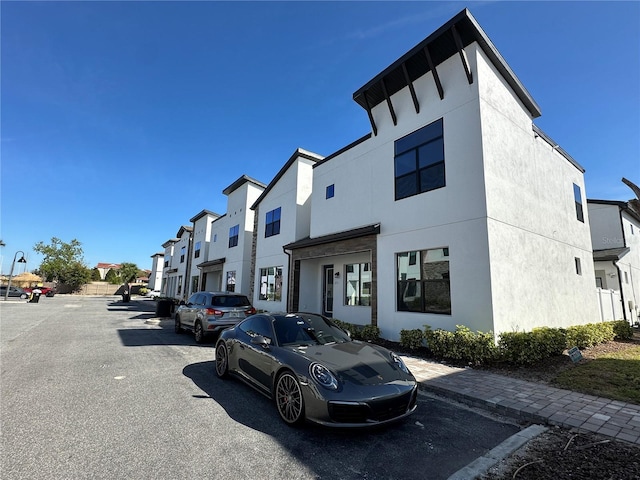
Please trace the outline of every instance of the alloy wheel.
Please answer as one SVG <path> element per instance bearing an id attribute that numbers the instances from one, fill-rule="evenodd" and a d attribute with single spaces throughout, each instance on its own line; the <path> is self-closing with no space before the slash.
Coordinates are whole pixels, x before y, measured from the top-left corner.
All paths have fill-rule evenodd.
<path id="1" fill-rule="evenodd" d="M 278 379 L 275 392 L 277 409 L 281 417 L 287 424 L 292 425 L 301 423 L 304 419 L 304 410 L 302 392 L 299 384 L 296 378 L 289 372 L 284 372 Z"/>

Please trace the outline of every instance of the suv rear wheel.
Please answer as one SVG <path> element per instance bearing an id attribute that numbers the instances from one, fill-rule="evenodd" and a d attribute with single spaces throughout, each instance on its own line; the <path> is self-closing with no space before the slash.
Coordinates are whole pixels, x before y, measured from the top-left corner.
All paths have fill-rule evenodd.
<path id="1" fill-rule="evenodd" d="M 196 343 L 203 343 L 205 338 L 204 332 L 201 321 L 199 320 L 195 323 L 194 330 L 194 335 Z"/>

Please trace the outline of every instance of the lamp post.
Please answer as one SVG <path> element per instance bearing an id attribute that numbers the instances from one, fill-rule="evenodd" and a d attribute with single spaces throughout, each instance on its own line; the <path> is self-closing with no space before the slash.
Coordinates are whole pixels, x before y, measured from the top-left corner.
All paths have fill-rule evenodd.
<path id="1" fill-rule="evenodd" d="M 12 277 L 18 253 L 22 254 L 20 260 L 19 258 L 18 263 L 27 263 L 25 258 L 24 256 L 24 252 L 20 251 L 17 251 L 14 256 L 10 272 L 8 285 L 5 293 L 4 300 L 7 301 L 11 285 L 12 279 Z"/>

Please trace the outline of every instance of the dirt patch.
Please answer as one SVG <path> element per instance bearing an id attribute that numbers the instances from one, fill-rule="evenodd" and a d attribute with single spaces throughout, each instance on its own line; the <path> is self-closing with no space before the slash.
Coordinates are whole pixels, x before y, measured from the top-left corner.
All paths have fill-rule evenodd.
<path id="1" fill-rule="evenodd" d="M 640 478 L 640 447 L 592 433 L 578 433 L 574 431 L 557 427 L 553 427 L 532 440 L 509 457 L 490 469 L 480 480 L 562 480 L 566 479 L 613 480 L 636 480 Z"/>

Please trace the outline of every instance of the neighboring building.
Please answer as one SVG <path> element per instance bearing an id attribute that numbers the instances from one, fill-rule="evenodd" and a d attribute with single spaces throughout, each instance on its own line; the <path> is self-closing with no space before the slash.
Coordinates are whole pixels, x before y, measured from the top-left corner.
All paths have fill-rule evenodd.
<path id="1" fill-rule="evenodd" d="M 162 286 L 162 282 L 163 264 L 164 254 L 160 252 L 155 254 L 151 256 L 152 262 L 152 267 L 151 271 L 149 275 L 149 279 L 148 288 L 151 290 L 161 290 Z"/>
<path id="2" fill-rule="evenodd" d="M 251 297 L 255 308 L 270 311 L 287 311 L 287 274 L 289 270 L 289 257 L 283 250 L 282 245 L 310 236 L 311 195 L 313 176 L 313 166 L 324 157 L 298 148 L 251 207 L 255 214 L 251 275 L 251 289 L 248 293 Z"/>
<path id="3" fill-rule="evenodd" d="M 214 220 L 211 225 L 211 234 L 208 254 L 205 261 L 197 265 L 201 272 L 200 283 L 201 290 L 216 291 L 235 291 L 245 293 L 250 291 L 250 283 L 251 251 L 253 234 L 254 212 L 250 208 L 267 186 L 245 174 L 222 191 L 227 197 L 227 213 Z"/>
<path id="4" fill-rule="evenodd" d="M 99 271 L 102 280 L 104 280 L 109 270 L 118 270 L 121 268 L 121 264 L 109 263 L 98 263 L 95 268 Z"/>
<path id="5" fill-rule="evenodd" d="M 189 257 L 187 278 L 189 279 L 187 298 L 195 292 L 200 291 L 204 288 L 201 284 L 200 278 L 201 274 L 198 266 L 204 262 L 208 257 L 211 238 L 213 227 L 213 222 L 218 219 L 220 215 L 207 210 L 203 210 L 189 220 L 193 226 L 193 240 L 191 246 L 191 251 Z"/>
<path id="6" fill-rule="evenodd" d="M 192 227 L 188 226 L 181 226 L 175 238 L 169 240 L 162 245 L 165 249 L 164 260 L 164 264 L 161 290 L 166 296 L 178 299 L 185 299 L 186 295 L 185 291 L 187 282 L 187 259 L 191 241 Z"/>
<path id="7" fill-rule="evenodd" d="M 291 310 L 321 311 L 336 318 L 360 324 L 377 324 L 385 338 L 398 340 L 401 329 L 432 327 L 452 330 L 463 324 L 474 330 L 500 332 L 544 326 L 556 327 L 597 321 L 597 307 L 594 293 L 592 249 L 585 203 L 584 170 L 564 151 L 532 123 L 541 111 L 469 12 L 464 10 L 354 93 L 354 100 L 366 110 L 373 132 L 314 165 L 310 237 L 285 245 L 293 266 L 289 272 L 288 303 Z"/>
<path id="8" fill-rule="evenodd" d="M 602 320 L 627 319 L 631 324 L 640 321 L 640 210 L 635 208 L 632 202 L 597 200 L 588 199 L 587 204 L 590 221 L 596 284 L 599 290 L 600 312 Z"/>

